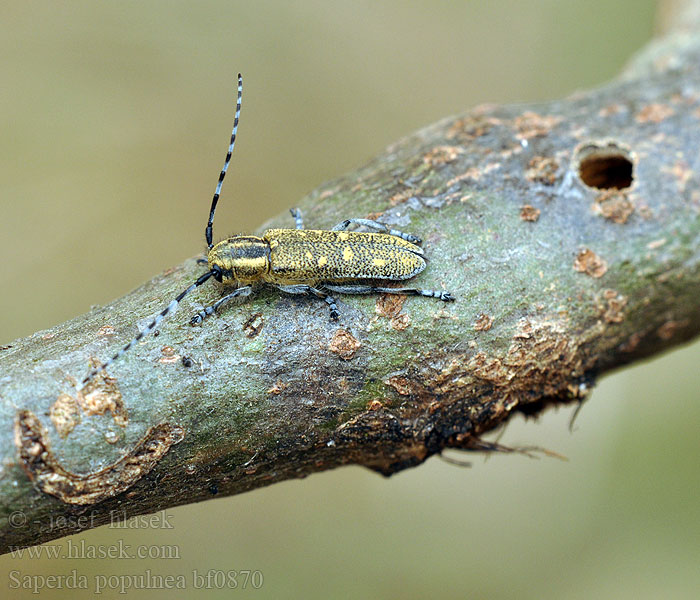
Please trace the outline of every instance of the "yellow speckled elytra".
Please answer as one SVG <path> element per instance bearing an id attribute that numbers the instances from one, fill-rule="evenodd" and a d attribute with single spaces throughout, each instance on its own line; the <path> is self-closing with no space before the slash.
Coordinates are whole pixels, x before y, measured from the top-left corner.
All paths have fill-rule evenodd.
<path id="1" fill-rule="evenodd" d="M 286 293 L 310 295 L 322 298 L 329 305 L 331 320 L 338 320 L 338 308 L 330 293 L 353 294 L 387 293 L 392 294 L 410 294 L 436 298 L 447 302 L 455 300 L 448 292 L 413 288 L 380 287 L 381 280 L 398 281 L 412 278 L 425 269 L 426 263 L 418 237 L 392 229 L 379 222 L 366 219 L 347 219 L 329 230 L 304 230 L 301 212 L 292 208 L 296 229 L 268 229 L 260 236 L 241 235 L 228 238 L 213 245 L 213 221 L 224 178 L 233 152 L 240 115 L 243 79 L 239 73 L 236 111 L 229 147 L 213 198 L 205 233 L 208 250 L 206 262 L 210 269 L 179 295 L 144 329 L 109 360 L 90 372 L 83 381 L 83 386 L 127 351 L 137 342 L 154 330 L 165 316 L 176 308 L 186 295 L 212 278 L 233 290 L 213 304 L 204 308 L 191 319 L 191 324 L 197 325 L 233 297 L 250 295 L 256 282 L 271 285 Z M 352 225 L 363 226 L 376 232 L 345 231 Z"/>

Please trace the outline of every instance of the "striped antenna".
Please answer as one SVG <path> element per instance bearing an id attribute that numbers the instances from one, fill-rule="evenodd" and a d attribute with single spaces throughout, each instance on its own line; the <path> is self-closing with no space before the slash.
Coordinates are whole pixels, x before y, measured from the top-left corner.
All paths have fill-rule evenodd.
<path id="1" fill-rule="evenodd" d="M 220 272 L 218 269 L 213 269 L 198 278 L 195 282 L 182 292 L 158 315 L 154 318 L 152 322 L 110 359 L 97 368 L 91 371 L 83 380 L 79 389 L 81 389 L 95 377 L 99 373 L 104 370 L 124 354 L 136 343 L 152 332 L 167 315 L 175 310 L 182 299 L 188 294 Z"/>
<path id="2" fill-rule="evenodd" d="M 242 89 L 242 77 L 239 72 L 238 79 L 237 104 L 232 133 L 230 139 L 230 143 L 223 167 L 220 173 L 218 181 L 211 205 L 209 217 L 205 232 L 205 237 L 207 245 L 210 250 L 213 246 L 213 234 L 212 230 L 215 212 L 224 180 L 231 158 L 235 142 L 239 120 L 241 107 Z"/>

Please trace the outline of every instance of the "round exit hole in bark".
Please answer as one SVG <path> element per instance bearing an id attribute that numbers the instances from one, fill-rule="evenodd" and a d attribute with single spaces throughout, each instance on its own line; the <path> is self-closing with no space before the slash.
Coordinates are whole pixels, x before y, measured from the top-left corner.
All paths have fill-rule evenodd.
<path id="1" fill-rule="evenodd" d="M 603 190 L 610 189 L 616 189 L 620 190 L 628 188 L 632 185 L 634 177 L 634 163 L 629 150 L 616 142 L 611 141 L 602 143 L 587 143 L 577 148 L 575 152 L 575 162 L 578 174 L 583 183 L 589 187 Z"/>

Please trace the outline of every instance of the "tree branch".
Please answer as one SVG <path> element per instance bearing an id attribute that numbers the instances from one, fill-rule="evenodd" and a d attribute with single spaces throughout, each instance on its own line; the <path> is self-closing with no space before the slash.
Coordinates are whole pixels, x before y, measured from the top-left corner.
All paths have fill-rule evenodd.
<path id="1" fill-rule="evenodd" d="M 369 215 L 424 238 L 429 265 L 415 282 L 422 287 L 450 290 L 458 301 L 448 305 L 429 298 L 339 296 L 340 322 L 329 323 L 326 304 L 265 289 L 193 329 L 188 317 L 219 294 L 208 283 L 185 300 L 179 314 L 162 323 L 158 338 L 147 338 L 80 393 L 75 386 L 94 360 L 107 358 L 203 271 L 192 258 L 109 305 L 0 349 L 0 499 L 1 548 L 35 544 L 124 517 L 247 490 L 347 464 L 360 464 L 387 475 L 419 463 L 445 448 L 498 449 L 480 438 L 515 413 L 535 414 L 552 404 L 583 401 L 598 375 L 686 341 L 700 330 L 700 187 L 696 174 L 700 159 L 700 38 L 668 35 L 635 59 L 618 82 L 556 102 L 527 106 L 483 106 L 427 128 L 398 143 L 363 168 L 320 188 L 300 203 L 308 227 L 328 228 L 344 218 Z M 291 226 L 285 214 L 271 225 Z"/>

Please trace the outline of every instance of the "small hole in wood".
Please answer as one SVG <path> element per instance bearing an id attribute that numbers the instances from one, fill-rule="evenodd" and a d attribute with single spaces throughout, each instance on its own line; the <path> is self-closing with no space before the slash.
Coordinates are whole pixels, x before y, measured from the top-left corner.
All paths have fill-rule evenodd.
<path id="1" fill-rule="evenodd" d="M 599 189 L 615 189 L 622 190 L 631 186 L 634 178 L 633 172 L 634 164 L 627 150 L 612 142 L 611 142 L 603 145 L 593 144 L 588 144 L 578 149 L 576 153 L 579 177 L 587 186 Z"/>

